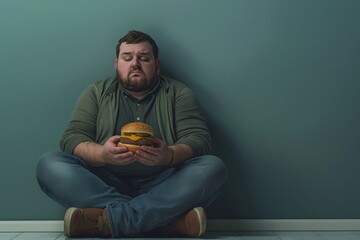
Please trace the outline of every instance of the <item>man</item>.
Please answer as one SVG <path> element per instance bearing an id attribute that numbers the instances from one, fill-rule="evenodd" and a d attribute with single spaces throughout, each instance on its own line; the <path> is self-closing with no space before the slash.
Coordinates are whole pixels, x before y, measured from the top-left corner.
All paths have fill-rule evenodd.
<path id="1" fill-rule="evenodd" d="M 208 154 L 210 150 L 210 138 L 205 119 L 193 94 L 184 84 L 160 75 L 160 64 L 158 56 L 158 48 L 154 40 L 147 34 L 137 31 L 131 31 L 119 40 L 116 50 L 116 59 L 114 65 L 116 72 L 116 77 L 97 82 L 85 89 L 78 100 L 70 122 L 60 142 L 62 152 L 47 153 L 40 158 L 37 168 L 37 177 L 40 187 L 48 196 L 67 208 L 64 219 L 64 234 L 69 237 L 111 237 L 128 236 L 134 234 L 155 234 L 163 236 L 178 236 L 199 237 L 203 235 L 206 229 L 206 216 L 204 208 L 208 207 L 215 199 L 225 183 L 227 178 L 226 167 L 220 159 Z M 128 122 L 143 122 L 149 124 L 154 130 L 155 147 L 143 146 L 134 153 L 126 148 L 117 146 L 121 127 Z"/>

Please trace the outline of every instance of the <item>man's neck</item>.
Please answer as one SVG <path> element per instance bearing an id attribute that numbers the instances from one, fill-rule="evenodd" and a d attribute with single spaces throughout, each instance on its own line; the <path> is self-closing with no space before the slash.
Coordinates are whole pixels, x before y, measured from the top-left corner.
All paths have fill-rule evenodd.
<path id="1" fill-rule="evenodd" d="M 140 91 L 136 92 L 128 90 L 123 88 L 123 92 L 124 91 L 128 94 L 137 99 L 140 100 L 147 96 L 150 92 L 154 91 L 154 90 L 158 84 L 159 82 L 159 80 L 156 80 L 154 84 L 151 88 L 147 89 L 148 90 Z"/>

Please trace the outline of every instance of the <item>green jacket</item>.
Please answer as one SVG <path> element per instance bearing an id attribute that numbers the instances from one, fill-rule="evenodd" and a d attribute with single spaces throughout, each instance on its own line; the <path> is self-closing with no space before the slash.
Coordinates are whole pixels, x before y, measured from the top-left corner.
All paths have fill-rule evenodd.
<path id="1" fill-rule="evenodd" d="M 160 88 L 156 95 L 155 109 L 162 138 L 167 145 L 171 145 L 177 143 L 182 143 L 187 145 L 193 150 L 194 156 L 204 155 L 210 153 L 210 135 L 207 126 L 206 119 L 192 91 L 182 83 L 163 76 L 159 76 Z M 94 83 L 85 89 L 80 96 L 77 102 L 68 126 L 63 135 L 60 142 L 61 150 L 71 153 L 78 144 L 85 141 L 91 141 L 102 144 L 110 137 L 115 135 L 116 119 L 118 115 L 120 90 L 118 82 L 115 78 L 110 78 Z"/>

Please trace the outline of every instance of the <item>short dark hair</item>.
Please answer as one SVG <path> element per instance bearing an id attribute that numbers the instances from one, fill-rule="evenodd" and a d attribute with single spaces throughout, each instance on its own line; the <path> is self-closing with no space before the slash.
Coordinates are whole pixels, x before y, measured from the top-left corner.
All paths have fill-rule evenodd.
<path id="1" fill-rule="evenodd" d="M 130 44 L 132 44 L 144 42 L 150 42 L 148 43 L 152 46 L 153 52 L 155 59 L 157 59 L 159 50 L 157 45 L 155 41 L 147 34 L 139 31 L 133 30 L 131 30 L 123 37 L 119 40 L 117 45 L 116 48 L 116 55 L 117 59 L 119 55 L 120 45 L 124 42 Z"/>

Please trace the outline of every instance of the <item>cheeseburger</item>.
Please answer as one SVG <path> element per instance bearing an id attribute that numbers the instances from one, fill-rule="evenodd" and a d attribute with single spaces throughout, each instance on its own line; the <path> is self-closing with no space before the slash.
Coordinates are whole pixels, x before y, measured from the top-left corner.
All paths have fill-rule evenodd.
<path id="1" fill-rule="evenodd" d="M 139 147 L 143 145 L 147 146 L 153 146 L 154 148 L 155 144 L 152 138 L 154 133 L 152 127 L 147 124 L 140 122 L 134 122 L 126 124 L 121 128 L 121 133 L 119 141 L 117 145 L 119 147 L 127 147 L 129 151 L 135 152 L 137 150 L 141 148 Z"/>

